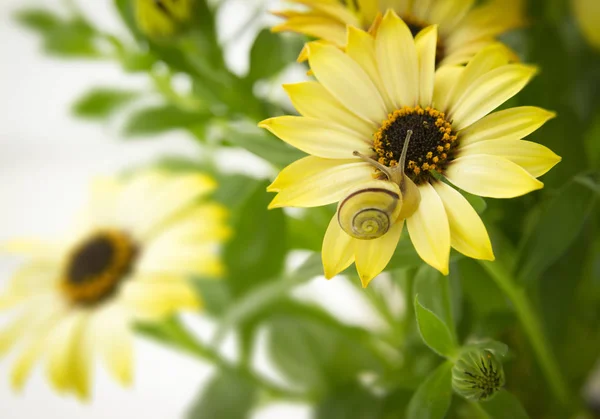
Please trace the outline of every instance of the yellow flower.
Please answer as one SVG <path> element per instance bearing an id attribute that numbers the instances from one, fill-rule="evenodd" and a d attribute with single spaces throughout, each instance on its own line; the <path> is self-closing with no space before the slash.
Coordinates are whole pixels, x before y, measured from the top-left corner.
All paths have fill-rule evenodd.
<path id="1" fill-rule="evenodd" d="M 273 31 L 292 31 L 308 35 L 343 48 L 347 43 L 346 26 L 350 25 L 358 28 L 375 30 L 378 24 L 378 17 L 388 9 L 393 9 L 404 21 L 414 36 L 427 26 L 435 24 L 439 25 L 438 51 L 437 62 L 441 64 L 459 64 L 467 62 L 482 48 L 496 42 L 496 37 L 505 32 L 525 24 L 523 13 L 524 5 L 522 0 L 488 0 L 481 5 L 475 6 L 475 0 L 288 0 L 289 2 L 303 5 L 309 8 L 303 12 L 291 10 L 276 13 L 287 21 L 273 28 Z M 300 60 L 306 59 L 306 49 L 301 55 Z"/>
<path id="2" fill-rule="evenodd" d="M 216 188 L 212 178 L 199 174 L 171 175 L 155 170 L 131 176 L 128 180 L 100 179 L 93 185 L 91 199 L 76 227 L 62 240 L 50 243 L 37 240 L 15 240 L 5 245 L 4 250 L 24 255 L 30 259 L 12 277 L 7 290 L 0 295 L 0 308 L 11 311 L 14 316 L 0 332 L 0 354 L 5 354 L 19 343 L 19 351 L 12 372 L 12 384 L 15 389 L 22 388 L 34 366 L 43 355 L 46 359 L 46 370 L 49 380 L 59 392 L 72 392 L 84 399 L 89 396 L 90 377 L 94 352 L 98 354 L 116 380 L 125 385 L 132 381 L 133 346 L 131 325 L 137 321 L 157 321 L 180 310 L 199 309 L 201 302 L 188 282 L 190 275 L 221 276 L 223 268 L 217 252 L 218 245 L 230 232 L 224 223 L 228 212 L 221 206 L 210 202 L 199 202 L 199 198 Z"/>
<path id="3" fill-rule="evenodd" d="M 168 37 L 179 33 L 183 26 L 191 19 L 194 4 L 192 0 L 136 0 L 136 17 L 140 30 L 148 36 L 154 38 Z"/>
<path id="4" fill-rule="evenodd" d="M 376 36 L 350 26 L 346 53 L 332 45 L 312 44 L 309 48 L 309 64 L 317 80 L 284 86 L 296 108 L 303 116 L 282 116 L 263 121 L 260 125 L 286 142 L 311 155 L 295 162 L 283 170 L 267 190 L 278 193 L 270 207 L 314 207 L 339 202 L 337 215 L 332 219 L 324 238 L 322 257 L 326 277 L 331 278 L 355 262 L 364 286 L 384 269 L 395 251 L 405 220 L 414 246 L 423 260 L 444 274 L 448 274 L 450 246 L 471 258 L 494 260 L 489 238 L 481 219 L 463 196 L 444 180 L 472 194 L 495 198 L 512 198 L 544 187 L 537 179 L 561 160 L 545 146 L 521 140 L 553 117 L 554 113 L 535 107 L 519 107 L 488 114 L 520 91 L 536 72 L 535 68 L 521 64 L 509 64 L 509 55 L 501 45 L 492 45 L 482 50 L 465 66 L 445 66 L 435 71 L 437 26 L 426 27 L 414 40 L 409 27 L 392 10 L 384 16 Z"/>
<path id="5" fill-rule="evenodd" d="M 591 45 L 599 49 L 600 49 L 600 2 L 596 0 L 572 0 L 572 5 L 575 16 L 583 33 Z"/>

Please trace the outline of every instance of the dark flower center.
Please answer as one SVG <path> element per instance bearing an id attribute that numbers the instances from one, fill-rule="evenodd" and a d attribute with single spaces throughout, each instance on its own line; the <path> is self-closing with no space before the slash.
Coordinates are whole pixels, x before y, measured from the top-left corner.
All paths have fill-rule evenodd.
<path id="1" fill-rule="evenodd" d="M 96 303 L 108 297 L 114 293 L 123 279 L 130 271 L 137 252 L 136 248 L 128 235 L 118 231 L 107 230 L 96 233 L 81 243 L 73 250 L 64 270 L 62 285 L 63 291 L 75 303 L 87 305 Z"/>
<path id="2" fill-rule="evenodd" d="M 445 114 L 432 108 L 410 107 L 406 107 L 393 112 L 374 135 L 373 149 L 377 155 L 376 159 L 382 164 L 389 167 L 397 167 L 408 131 L 412 130 L 412 135 L 408 146 L 404 171 L 417 185 L 431 180 L 433 170 L 442 174 L 447 164 L 451 160 L 453 152 L 457 145 L 457 136 L 452 130 L 452 125 L 445 119 Z"/>

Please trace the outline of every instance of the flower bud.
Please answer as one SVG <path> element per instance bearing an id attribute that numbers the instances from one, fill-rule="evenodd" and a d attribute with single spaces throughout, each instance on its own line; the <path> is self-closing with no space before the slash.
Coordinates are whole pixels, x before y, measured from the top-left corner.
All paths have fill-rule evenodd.
<path id="1" fill-rule="evenodd" d="M 136 0 L 136 17 L 139 29 L 148 37 L 154 39 L 167 38 L 181 33 L 187 26 L 192 17 L 194 5 L 194 0 Z"/>
<path id="2" fill-rule="evenodd" d="M 505 382 L 504 371 L 501 363 L 493 352 L 486 349 L 472 348 L 464 351 L 452 369 L 452 384 L 455 392 L 465 398 L 471 400 L 487 400 L 494 396 L 503 386 Z"/>

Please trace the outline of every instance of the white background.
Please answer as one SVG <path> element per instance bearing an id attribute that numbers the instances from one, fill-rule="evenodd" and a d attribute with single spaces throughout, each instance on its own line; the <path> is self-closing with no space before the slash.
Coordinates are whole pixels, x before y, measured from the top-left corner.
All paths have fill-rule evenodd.
<path id="1" fill-rule="evenodd" d="M 58 0 L 0 0 L 0 241 L 17 236 L 50 236 L 63 230 L 84 199 L 88 183 L 94 175 L 113 173 L 132 164 L 145 163 L 165 154 L 192 157 L 199 154 L 198 147 L 183 133 L 173 133 L 154 140 L 126 142 L 119 138 L 118 127 L 83 122 L 70 116 L 69 109 L 74 99 L 91 86 L 122 86 L 143 88 L 148 85 L 144 76 L 125 76 L 115 63 L 71 61 L 61 61 L 42 55 L 38 37 L 18 27 L 10 17 L 16 10 L 28 6 L 40 6 L 58 10 L 65 4 Z M 84 405 L 72 397 L 63 397 L 54 393 L 47 382 L 42 367 L 36 370 L 22 393 L 16 395 L 9 386 L 11 357 L 0 359 L 0 419 L 44 418 L 49 419 L 94 418 L 128 419 L 134 417 L 149 419 L 168 419 L 181 417 L 212 371 L 211 367 L 187 356 L 177 353 L 139 338 L 136 347 L 135 385 L 124 390 L 111 380 L 103 369 L 96 367 L 92 402 Z M 377 320 L 349 285 L 341 279 L 328 282 L 318 278 L 299 293 L 305 297 L 319 300 L 351 322 L 371 324 Z M 78 0 L 85 13 L 104 29 L 114 32 L 124 32 L 112 8 L 112 0 Z M 220 18 L 225 40 L 247 16 L 247 5 L 256 6 L 255 1 L 229 0 L 226 12 Z M 280 404 L 256 411 L 255 418 L 308 418 L 309 407 Z M 237 71 L 243 72 L 247 64 L 245 59 L 252 37 L 252 30 L 228 54 L 228 60 Z M 19 261 L 0 254 L 0 289 Z M 196 329 L 203 334 L 210 333 L 210 325 L 204 320 L 190 319 L 199 325 Z M 256 161 L 249 166 L 264 171 Z M 247 158 L 242 152 L 236 159 Z"/>

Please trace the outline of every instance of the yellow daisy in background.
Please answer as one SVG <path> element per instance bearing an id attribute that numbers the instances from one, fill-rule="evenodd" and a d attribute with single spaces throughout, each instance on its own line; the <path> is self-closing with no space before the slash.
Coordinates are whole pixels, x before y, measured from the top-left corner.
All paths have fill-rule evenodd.
<path id="1" fill-rule="evenodd" d="M 14 317 L 0 332 L 0 355 L 15 347 L 19 349 L 12 372 L 12 384 L 17 389 L 21 389 L 34 366 L 44 355 L 48 378 L 59 392 L 74 392 L 81 398 L 88 398 L 93 355 L 98 353 L 116 380 L 124 384 L 131 383 L 133 360 L 132 324 L 137 321 L 158 321 L 180 310 L 199 308 L 202 303 L 188 282 L 192 275 L 219 277 L 224 272 L 218 252 L 219 244 L 231 233 L 225 224 L 227 212 L 223 206 L 200 199 L 215 188 L 216 184 L 210 177 L 200 174 L 171 175 L 156 170 L 135 175 L 125 180 L 101 179 L 93 185 L 90 201 L 74 231 L 63 240 L 51 243 L 29 240 L 14 240 L 3 249 L 23 255 L 29 259 L 10 281 L 7 290 L 0 294 L 0 308 L 14 312 Z"/>
<path id="2" fill-rule="evenodd" d="M 536 68 L 521 64 L 509 64 L 509 55 L 501 45 L 492 45 L 482 50 L 466 66 L 446 66 L 434 71 L 438 27 L 430 26 L 413 38 L 410 27 L 392 11 L 387 11 L 375 36 L 356 27 L 349 27 L 346 53 L 334 46 L 315 43 L 309 46 L 309 65 L 317 80 L 284 86 L 296 108 L 303 116 L 282 116 L 263 121 L 260 125 L 291 145 L 311 155 L 284 168 L 268 190 L 278 192 L 270 207 L 314 207 L 339 202 L 337 214 L 331 221 L 324 238 L 322 255 L 326 278 L 331 278 L 355 262 L 364 286 L 384 269 L 394 253 L 406 220 L 412 242 L 423 260 L 444 274 L 448 274 L 450 246 L 470 257 L 492 261 L 494 257 L 488 234 L 479 216 L 464 197 L 446 181 L 472 194 L 495 198 L 513 198 L 544 187 L 537 179 L 561 160 L 545 146 L 521 140 L 553 117 L 554 113 L 535 107 L 519 107 L 488 114 L 520 91 L 535 74 Z"/>
<path id="3" fill-rule="evenodd" d="M 346 47 L 346 26 L 349 25 L 366 30 L 376 28 L 380 14 L 389 9 L 394 10 L 404 21 L 414 36 L 427 26 L 435 24 L 439 25 L 439 36 L 437 42 L 438 53 L 436 59 L 438 64 L 461 64 L 467 62 L 481 49 L 496 42 L 496 36 L 525 24 L 523 0 L 488 0 L 476 7 L 476 0 L 287 0 L 291 3 L 301 4 L 306 7 L 306 11 L 289 10 L 275 13 L 279 16 L 285 18 L 285 22 L 273 28 L 275 32 L 292 31 L 304 34 L 333 44 L 339 47 Z M 306 59 L 306 49 L 301 55 L 300 60 Z"/>
<path id="4" fill-rule="evenodd" d="M 590 44 L 600 50 L 600 1 L 596 0 L 572 0 L 571 2 L 574 14 L 580 27 L 582 32 Z"/>

